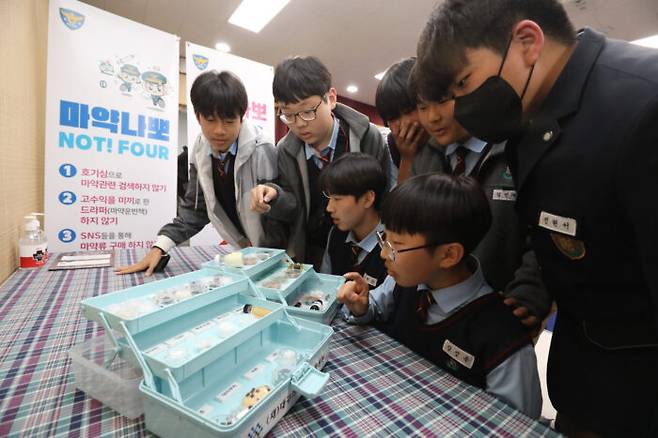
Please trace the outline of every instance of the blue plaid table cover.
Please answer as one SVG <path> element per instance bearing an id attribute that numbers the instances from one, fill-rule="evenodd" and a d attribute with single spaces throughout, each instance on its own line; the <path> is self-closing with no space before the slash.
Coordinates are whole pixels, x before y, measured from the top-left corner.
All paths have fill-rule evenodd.
<path id="1" fill-rule="evenodd" d="M 68 436 L 72 437 L 121 436 L 154 436 L 145 429 L 143 419 L 129 420 L 75 389 L 68 351 L 75 345 L 103 333 L 102 327 L 81 317 L 79 302 L 83 299 L 198 269 L 201 263 L 226 250 L 219 246 L 174 248 L 172 259 L 164 272 L 147 278 L 143 274 L 115 275 L 111 268 L 50 271 L 45 268 L 15 272 L 0 288 L 0 436 Z M 330 357 L 325 369 L 332 377 L 321 395 L 311 400 L 301 399 L 269 434 L 275 436 L 468 436 L 529 437 L 558 436 L 555 432 L 487 394 L 452 377 L 386 335 L 370 327 L 350 326 L 336 318 Z M 115 266 L 126 265 L 140 260 L 146 250 L 122 250 L 115 253 Z"/>

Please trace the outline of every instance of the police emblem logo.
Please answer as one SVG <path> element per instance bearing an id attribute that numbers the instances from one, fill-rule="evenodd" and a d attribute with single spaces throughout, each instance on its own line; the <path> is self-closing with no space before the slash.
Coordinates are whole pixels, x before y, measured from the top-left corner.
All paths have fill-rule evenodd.
<path id="1" fill-rule="evenodd" d="M 209 59 L 206 57 L 201 55 L 195 54 L 193 54 L 193 61 L 196 67 L 200 70 L 204 70 L 208 65 Z"/>
<path id="2" fill-rule="evenodd" d="M 512 176 L 511 172 L 509 168 L 509 166 L 508 165 L 502 175 L 504 179 L 508 180 L 512 180 L 513 177 Z"/>
<path id="3" fill-rule="evenodd" d="M 63 8 L 59 8 L 60 17 L 62 21 L 69 29 L 74 30 L 81 28 L 85 20 L 85 16 L 79 13 L 69 9 Z"/>
<path id="4" fill-rule="evenodd" d="M 551 233 L 551 238 L 553 242 L 560 252 L 568 258 L 572 260 L 579 260 L 583 258 L 586 254 L 586 248 L 584 242 L 561 234 L 555 233 Z"/>

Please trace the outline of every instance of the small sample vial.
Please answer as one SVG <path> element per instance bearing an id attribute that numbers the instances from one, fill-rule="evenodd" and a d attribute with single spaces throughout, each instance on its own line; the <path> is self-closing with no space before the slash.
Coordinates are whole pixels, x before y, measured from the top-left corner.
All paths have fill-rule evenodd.
<path id="1" fill-rule="evenodd" d="M 266 280 L 261 283 L 263 287 L 274 289 L 280 289 L 283 283 L 282 279 L 276 278 L 272 278 Z"/>
<path id="2" fill-rule="evenodd" d="M 188 286 L 191 293 L 191 295 L 198 295 L 203 293 L 207 290 L 206 287 L 202 281 L 196 280 L 191 282 Z"/>
<path id="3" fill-rule="evenodd" d="M 208 289 L 214 289 L 219 287 L 222 286 L 223 282 L 223 277 L 220 275 L 217 275 L 213 276 L 204 278 L 204 280 L 205 284 Z"/>
<path id="4" fill-rule="evenodd" d="M 230 322 L 226 321 L 222 321 L 224 322 L 219 323 L 217 327 L 219 336 L 224 338 L 228 337 L 233 334 L 236 328 L 234 324 Z"/>
<path id="5" fill-rule="evenodd" d="M 243 261 L 244 265 L 254 265 L 258 263 L 258 259 L 256 256 L 250 255 L 248 255 L 243 257 Z"/>
<path id="6" fill-rule="evenodd" d="M 211 340 L 207 339 L 200 339 L 195 341 L 194 345 L 197 351 L 200 352 L 204 351 L 212 347 L 213 346 L 213 342 Z"/>
<path id="7" fill-rule="evenodd" d="M 192 296 L 192 294 L 191 289 L 187 286 L 189 285 L 183 285 L 179 287 L 174 289 L 173 290 L 173 294 L 175 298 L 179 301 L 185 300 L 186 299 Z"/>
<path id="8" fill-rule="evenodd" d="M 289 377 L 295 369 L 297 365 L 297 353 L 293 350 L 285 349 L 280 351 L 274 362 L 275 365 L 272 377 L 275 385 L 289 378 Z"/>
<path id="9" fill-rule="evenodd" d="M 126 305 L 136 310 L 139 315 L 147 314 L 153 311 L 158 309 L 158 306 L 153 303 L 153 302 L 149 300 L 141 299 L 135 298 L 137 299 L 132 299 L 126 302 Z"/>
<path id="10" fill-rule="evenodd" d="M 285 271 L 285 275 L 289 278 L 296 278 L 300 276 L 303 270 L 303 264 L 299 263 L 290 263 Z"/>
<path id="11" fill-rule="evenodd" d="M 155 304 L 162 308 L 170 305 L 175 303 L 176 299 L 173 291 L 169 290 L 165 290 L 154 295 L 154 300 Z"/>

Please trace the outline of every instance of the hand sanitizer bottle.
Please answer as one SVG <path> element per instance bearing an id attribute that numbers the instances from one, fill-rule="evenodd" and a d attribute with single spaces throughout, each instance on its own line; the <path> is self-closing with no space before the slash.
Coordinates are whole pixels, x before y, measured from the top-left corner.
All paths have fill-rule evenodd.
<path id="1" fill-rule="evenodd" d="M 19 242 L 19 256 L 20 258 L 19 265 L 21 269 L 30 268 L 35 268 L 43 266 L 47 261 L 48 257 L 47 246 L 47 240 L 44 232 L 40 227 L 40 223 L 36 216 L 40 213 L 33 213 L 24 217 L 25 222 L 22 230 Z"/>

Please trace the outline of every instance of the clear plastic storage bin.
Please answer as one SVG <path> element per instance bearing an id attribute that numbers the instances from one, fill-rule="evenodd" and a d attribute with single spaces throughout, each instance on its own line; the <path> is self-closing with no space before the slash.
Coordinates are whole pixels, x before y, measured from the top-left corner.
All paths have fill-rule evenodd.
<path id="1" fill-rule="evenodd" d="M 71 359 L 71 367 L 75 377 L 75 387 L 130 419 L 135 419 L 144 413 L 143 396 L 139 390 L 139 385 L 142 378 L 142 372 L 120 357 L 106 336 L 100 336 L 88 340 L 73 347 L 68 354 Z"/>

